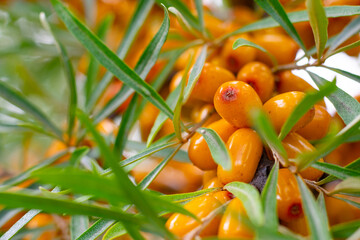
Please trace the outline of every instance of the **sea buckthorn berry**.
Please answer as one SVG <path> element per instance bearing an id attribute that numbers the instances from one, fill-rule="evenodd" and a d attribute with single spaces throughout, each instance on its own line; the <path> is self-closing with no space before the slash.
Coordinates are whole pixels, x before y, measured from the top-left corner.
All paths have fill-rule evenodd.
<path id="1" fill-rule="evenodd" d="M 25 226 L 30 229 L 41 228 L 39 227 L 44 227 L 53 223 L 53 218 L 52 216 L 48 214 L 41 213 L 37 215 Z M 50 230 L 44 231 L 35 239 L 39 240 L 43 240 L 52 239 L 56 238 L 56 230 L 52 229 L 54 230 Z M 29 237 L 33 235 L 28 235 L 28 236 L 23 239 L 25 240 L 29 239 L 33 239 L 34 238 Z"/>
<path id="2" fill-rule="evenodd" d="M 288 222 L 300 217 L 303 215 L 302 202 L 300 193 L 295 176 L 287 168 L 279 169 L 277 187 L 277 210 L 279 218 L 283 221 Z"/>
<path id="3" fill-rule="evenodd" d="M 170 83 L 169 88 L 170 92 L 173 92 L 176 88 L 181 82 L 184 74 L 184 71 L 182 70 L 178 72 L 173 76 L 173 77 Z"/>
<path id="4" fill-rule="evenodd" d="M 309 231 L 306 220 L 305 216 L 304 215 L 297 218 L 291 220 L 287 222 L 285 222 L 281 223 L 293 232 L 297 234 L 299 234 L 303 236 L 307 236 L 309 235 Z"/>
<path id="5" fill-rule="evenodd" d="M 224 184 L 226 184 L 235 181 L 239 181 L 249 183 L 253 178 L 262 154 L 263 148 L 262 142 L 260 138 L 257 133 L 253 130 L 248 128 L 241 128 L 232 134 L 228 141 L 226 145 L 229 151 L 231 159 L 231 170 L 225 170 L 219 164 L 217 173 L 219 180 Z"/>
<path id="6" fill-rule="evenodd" d="M 315 150 L 315 147 L 314 147 L 305 139 L 298 134 L 296 133 L 290 133 L 282 142 L 282 144 L 287 152 L 288 158 L 295 158 L 300 154 L 307 152 L 311 152 Z M 309 180 L 316 181 L 322 176 L 323 172 L 314 168 L 310 167 L 300 172 L 300 175 L 304 178 Z M 323 162 L 323 158 L 318 161 Z"/>
<path id="7" fill-rule="evenodd" d="M 227 39 L 225 43 L 221 53 L 221 57 L 227 69 L 228 69 L 233 72 L 237 72 L 247 63 L 254 61 L 256 57 L 256 53 L 257 51 L 254 47 L 243 46 L 236 49 L 233 49 L 233 45 L 236 40 L 240 38 L 247 39 L 245 40 L 252 41 L 252 39 L 249 35 L 245 34 L 241 34 L 241 35 L 234 36 Z"/>
<path id="8" fill-rule="evenodd" d="M 295 60 L 296 54 L 299 49 L 299 47 L 295 41 L 289 37 L 283 34 L 267 33 L 263 34 L 257 33 L 254 38 L 254 42 L 264 48 L 276 58 L 278 64 L 287 64 L 292 62 Z M 257 49 L 257 57 L 256 59 L 267 64 L 267 65 L 272 66 L 271 60 L 267 54 Z"/>
<path id="9" fill-rule="evenodd" d="M 289 92 L 278 95 L 268 100 L 263 106 L 264 111 L 266 112 L 269 117 L 271 122 L 275 129 L 275 131 L 279 133 L 282 127 L 295 108 L 301 101 L 305 95 L 303 92 L 299 92 L 293 91 L 294 92 Z M 295 131 L 303 127 L 307 124 L 313 119 L 315 112 L 314 108 L 312 108 L 304 115 L 300 119 L 294 126 L 291 131 Z"/>
<path id="10" fill-rule="evenodd" d="M 220 191 L 213 193 L 213 195 L 212 196 L 217 199 L 217 200 L 223 204 L 224 204 L 233 198 L 234 198 L 233 194 L 227 191 Z"/>
<path id="11" fill-rule="evenodd" d="M 191 114 L 191 118 L 193 122 L 198 123 L 205 119 L 207 117 L 209 117 L 208 118 L 203 125 L 204 126 L 206 126 L 212 123 L 221 119 L 221 117 L 217 114 L 213 105 L 214 104 L 207 104 L 197 108 L 193 108 L 193 110 Z M 207 116 L 209 116 L 210 114 L 210 117 Z"/>
<path id="12" fill-rule="evenodd" d="M 194 165 L 203 170 L 211 170 L 216 169 L 217 165 L 212 158 L 211 153 L 206 141 L 200 133 L 196 133 L 191 139 L 188 151 L 189 158 L 193 163 Z M 207 127 L 215 131 L 221 138 L 225 143 L 231 135 L 236 131 L 236 128 L 223 119 L 215 122 L 211 124 Z"/>
<path id="13" fill-rule="evenodd" d="M 280 93 L 282 93 L 294 91 L 306 92 L 310 91 L 315 90 L 312 86 L 303 79 L 293 74 L 290 70 L 285 70 L 287 71 L 281 71 L 278 75 L 277 90 Z"/>
<path id="14" fill-rule="evenodd" d="M 143 111 L 141 113 L 139 119 L 141 136 L 143 140 L 146 140 L 157 117 L 159 113 L 159 111 L 153 104 L 149 103 L 145 106 L 145 107 Z"/>
<path id="15" fill-rule="evenodd" d="M 208 182 L 217 176 L 217 170 L 210 170 L 208 171 L 204 171 L 203 178 L 203 185 L 206 185 L 207 183 Z"/>
<path id="16" fill-rule="evenodd" d="M 224 184 L 223 184 L 219 181 L 218 177 L 214 177 L 205 184 L 204 185 L 203 189 L 214 188 L 219 188 L 224 186 Z"/>
<path id="17" fill-rule="evenodd" d="M 267 101 L 271 96 L 274 88 L 274 77 L 272 73 L 270 68 L 266 65 L 260 62 L 253 62 L 246 64 L 239 72 L 237 76 L 237 80 L 245 82 L 251 86 L 252 86 L 259 96 L 262 101 L 263 102 Z"/>
<path id="18" fill-rule="evenodd" d="M 205 195 L 196 198 L 185 204 L 184 208 L 191 212 L 195 215 L 203 222 L 207 216 L 222 205 L 220 202 L 211 195 Z M 181 238 L 191 231 L 200 226 L 201 223 L 190 217 L 178 213 L 174 213 L 166 222 L 166 226 L 170 232 Z M 215 236 L 217 234 L 218 228 L 221 218 L 219 215 L 216 215 L 203 229 L 200 234 L 201 237 L 211 236 Z"/>
<path id="19" fill-rule="evenodd" d="M 214 97 L 214 105 L 216 110 L 221 117 L 231 124 L 239 128 L 251 126 L 251 122 L 249 117 L 249 113 L 252 109 L 257 108 L 261 108 L 262 104 L 261 100 L 255 91 L 251 86 L 246 83 L 239 81 L 233 81 L 222 84 L 218 89 Z"/>
<path id="20" fill-rule="evenodd" d="M 243 220 L 248 218 L 246 212 L 245 207 L 244 209 L 242 202 L 238 198 L 234 198 L 227 207 L 223 216 L 220 223 L 218 237 L 227 239 L 231 238 L 252 239 L 254 238 L 254 234 L 252 230 L 248 228 Z"/>
<path id="21" fill-rule="evenodd" d="M 308 140 L 317 140 L 322 138 L 325 137 L 328 131 L 330 125 L 331 117 L 329 113 L 327 112 L 326 108 L 320 105 L 316 105 L 314 106 L 315 110 L 315 114 L 313 120 L 308 124 L 304 127 L 298 130 L 297 133 Z"/>

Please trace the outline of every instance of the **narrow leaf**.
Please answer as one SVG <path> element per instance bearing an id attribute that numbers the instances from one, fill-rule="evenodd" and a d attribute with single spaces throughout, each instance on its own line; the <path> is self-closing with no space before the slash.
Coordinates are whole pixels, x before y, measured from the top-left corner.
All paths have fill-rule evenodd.
<path id="1" fill-rule="evenodd" d="M 357 82 L 358 83 L 360 83 L 360 76 L 343 70 L 339 69 L 326 66 L 323 66 L 326 68 L 342 75 Z M 360 41 L 359 42 L 360 44 Z"/>
<path id="2" fill-rule="evenodd" d="M 89 218 L 86 216 L 79 215 L 75 215 L 71 217 L 70 224 L 70 231 L 71 239 L 74 240 L 78 238 L 84 231 L 88 229 L 89 225 Z"/>
<path id="3" fill-rule="evenodd" d="M 356 171 L 360 171 L 360 158 L 356 160 L 349 164 L 345 166 L 345 169 L 356 170 Z M 335 176 L 331 175 L 321 180 L 316 184 L 321 185 L 322 185 L 329 182 L 333 181 L 337 179 Z"/>
<path id="4" fill-rule="evenodd" d="M 217 133 L 213 130 L 209 128 L 206 128 L 202 127 L 197 130 L 197 132 L 201 134 L 204 138 L 210 150 L 212 156 L 215 162 L 221 166 L 226 170 L 231 170 L 232 167 L 231 162 L 231 157 L 226 146 L 224 142 Z"/>
<path id="5" fill-rule="evenodd" d="M 259 193 L 257 189 L 251 185 L 241 182 L 232 182 L 224 186 L 224 190 L 225 189 L 232 193 L 236 197 L 240 199 L 245 209 L 246 209 L 247 215 L 252 223 L 257 226 L 263 225 L 264 221 L 264 212 L 262 207 L 261 198 Z"/>
<path id="6" fill-rule="evenodd" d="M 203 34 L 205 33 L 205 27 L 204 18 L 203 7 L 202 0 L 195 0 L 195 4 L 197 12 L 199 25 L 200 25 L 200 29 Z"/>
<path id="7" fill-rule="evenodd" d="M 333 164 L 322 162 L 316 162 L 312 164 L 312 167 L 327 173 L 335 177 L 343 180 L 350 177 L 360 177 L 360 171 L 353 170 L 338 166 Z"/>
<path id="8" fill-rule="evenodd" d="M 218 191 L 222 189 L 220 188 L 208 188 L 210 189 L 205 189 L 193 192 L 187 193 L 177 194 L 161 195 L 160 197 L 173 202 L 182 202 L 187 201 L 200 196 L 208 193 Z"/>
<path id="9" fill-rule="evenodd" d="M 328 222 L 323 218 L 325 217 L 322 213 L 312 194 L 303 181 L 298 175 L 296 175 L 296 179 L 301 193 L 302 203 L 307 221 L 310 231 L 311 235 L 310 235 L 312 239 L 328 239 L 330 240 L 331 238 L 329 230 L 329 226 L 326 223 Z"/>
<path id="10" fill-rule="evenodd" d="M 104 234 L 103 239 L 104 240 L 110 240 L 121 237 L 122 236 L 126 234 L 126 229 L 125 229 L 123 224 L 119 222 L 115 224 Z"/>
<path id="11" fill-rule="evenodd" d="M 87 147 L 81 147 L 77 149 L 71 154 L 71 156 L 69 160 L 70 165 L 75 166 L 75 167 L 78 166 L 82 158 L 89 152 L 89 148 Z"/>
<path id="12" fill-rule="evenodd" d="M 360 204 L 359 202 L 353 201 L 347 198 L 343 198 L 338 196 L 339 195 L 333 195 L 332 197 L 348 203 L 349 204 L 355 207 L 360 209 Z"/>
<path id="13" fill-rule="evenodd" d="M 331 228 L 332 237 L 337 239 L 340 238 L 340 239 L 344 239 L 348 237 L 360 228 L 360 220 L 354 220 L 356 221 L 347 222 L 335 225 L 334 224 Z"/>
<path id="14" fill-rule="evenodd" d="M 335 186 L 335 187 L 331 192 L 331 194 L 335 194 L 340 192 L 343 193 L 360 193 L 360 178 L 359 176 L 357 177 L 351 177 L 344 180 Z"/>
<path id="15" fill-rule="evenodd" d="M 322 215 L 322 219 L 324 220 L 326 225 L 329 226 L 329 223 L 326 209 L 326 205 L 325 201 L 324 194 L 323 192 L 320 192 L 317 199 L 317 203 L 319 207 L 319 209 Z"/>
<path id="16" fill-rule="evenodd" d="M 327 56 L 328 59 L 329 57 L 342 52 L 349 50 L 356 47 L 360 46 L 360 40 L 355 42 L 354 42 L 343 47 L 339 48 L 331 53 L 330 52 Z"/>
<path id="17" fill-rule="evenodd" d="M 96 239 L 106 231 L 115 221 L 113 220 L 109 220 L 101 218 L 101 219 L 98 220 L 89 228 L 78 237 L 77 240 L 94 240 Z"/>

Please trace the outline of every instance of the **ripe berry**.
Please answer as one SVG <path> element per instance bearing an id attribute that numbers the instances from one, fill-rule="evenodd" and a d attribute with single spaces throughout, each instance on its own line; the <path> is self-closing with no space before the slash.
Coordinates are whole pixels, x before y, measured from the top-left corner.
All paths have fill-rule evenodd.
<path id="1" fill-rule="evenodd" d="M 301 135 L 303 137 L 308 140 L 317 140 L 322 138 L 325 137 L 328 131 L 330 125 L 331 117 L 329 113 L 327 112 L 326 108 L 320 105 L 316 105 L 314 106 L 315 110 L 315 114 L 313 120 L 308 124 L 304 127 L 298 130 L 297 133 Z"/>

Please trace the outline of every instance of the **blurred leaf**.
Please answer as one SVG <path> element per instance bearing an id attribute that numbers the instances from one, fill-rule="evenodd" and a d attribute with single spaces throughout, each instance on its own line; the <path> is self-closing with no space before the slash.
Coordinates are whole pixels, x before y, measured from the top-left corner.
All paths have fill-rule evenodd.
<path id="1" fill-rule="evenodd" d="M 317 50 L 317 55 L 319 62 L 321 58 L 324 51 L 325 47 L 328 37 L 327 29 L 328 27 L 328 20 L 324 9 L 321 0 L 306 0 L 306 4 L 308 12 L 309 18 L 309 20 L 313 33 Z"/>
<path id="2" fill-rule="evenodd" d="M 302 200 L 302 204 L 307 221 L 308 226 L 310 231 L 310 237 L 313 239 L 331 239 L 330 233 L 329 231 L 329 227 L 326 220 L 321 211 L 312 194 L 303 181 L 302 178 L 296 175 L 296 179 L 300 190 Z"/>
<path id="3" fill-rule="evenodd" d="M 94 240 L 96 239 L 106 231 L 115 221 L 113 220 L 109 220 L 101 218 L 101 219 L 98 220 L 89 228 L 78 237 L 77 240 Z"/>
<path id="4" fill-rule="evenodd" d="M 274 129 L 270 121 L 264 112 L 260 109 L 255 109 L 250 112 L 250 114 L 253 125 L 257 132 L 265 143 L 274 151 L 278 153 L 282 157 L 284 161 L 287 161 L 287 154 L 281 142 L 278 138 Z"/>
<path id="5" fill-rule="evenodd" d="M 140 0 L 134 13 L 128 25 L 125 33 L 121 43 L 117 51 L 117 55 L 120 59 L 124 59 L 127 54 L 141 27 L 145 21 L 148 15 L 154 4 L 154 0 Z M 112 79 L 114 75 L 108 70 L 104 76 L 96 87 L 93 93 L 86 106 L 87 111 L 88 110 L 92 109 Z"/>
<path id="6" fill-rule="evenodd" d="M 199 78 L 206 60 L 208 45 L 205 44 L 202 49 L 194 65 L 191 70 L 189 78 L 187 80 L 187 84 L 186 86 L 184 95 L 183 100 L 184 104 L 188 100 L 190 96 L 192 91 L 196 84 Z M 189 71 L 185 71 L 184 74 L 185 78 L 187 78 L 187 72 Z M 192 60 L 192 59 L 187 62 L 190 64 L 191 64 Z"/>
<path id="7" fill-rule="evenodd" d="M 1 123 L 0 121 L 0 132 L 12 133 L 19 132 L 31 132 L 40 134 L 53 138 L 58 139 L 58 137 L 51 132 L 50 132 L 46 130 L 37 123 L 26 122 L 24 123 L 19 122 L 11 124 L 5 123 Z"/>
<path id="8" fill-rule="evenodd" d="M 37 120 L 44 125 L 45 128 L 52 132 L 60 139 L 62 139 L 62 133 L 60 129 L 56 126 L 53 123 L 43 112 L 30 102 L 27 99 L 22 93 L 4 83 L 4 82 L 0 81 L 0 96 L 12 104 L 18 107 L 33 117 Z"/>
<path id="9" fill-rule="evenodd" d="M 241 33 L 249 32 L 264 29 L 276 27 L 281 26 L 278 22 L 271 17 L 269 17 L 247 25 L 235 31 L 225 35 L 219 39 L 221 41 L 231 36 L 237 35 Z M 327 18 L 335 18 L 345 16 L 352 16 L 360 14 L 360 6 L 334 6 L 330 7 L 324 7 Z M 307 10 L 303 10 L 299 11 L 292 12 L 287 14 L 289 19 L 293 23 L 304 22 L 309 21 Z"/>
<path id="10" fill-rule="evenodd" d="M 349 204 L 354 206 L 355 207 L 360 209 L 360 204 L 359 202 L 353 201 L 349 199 L 341 197 L 340 197 L 337 195 L 332 195 L 334 196 L 330 196 L 332 197 L 348 203 Z"/>
<path id="11" fill-rule="evenodd" d="M 241 182 L 231 182 L 224 186 L 224 189 L 228 190 L 230 192 L 236 197 L 240 199 L 243 205 L 246 210 L 247 215 L 252 223 L 256 226 L 261 226 L 264 222 L 264 212 L 262 207 L 261 198 L 259 193 L 257 189 L 253 186 L 252 185 Z"/>
<path id="12" fill-rule="evenodd" d="M 360 40 L 355 42 L 354 42 L 338 49 L 332 52 L 331 54 L 327 55 L 327 58 L 329 58 L 329 57 L 339 53 L 342 52 L 349 50 L 356 47 L 360 46 Z"/>
<path id="13" fill-rule="evenodd" d="M 353 170 L 360 171 L 360 158 L 350 163 L 343 168 Z M 335 176 L 331 175 L 321 180 L 316 184 L 321 185 L 322 185 L 329 182 L 333 181 L 337 179 Z"/>
<path id="14" fill-rule="evenodd" d="M 263 47 L 245 39 L 241 38 L 240 38 L 236 40 L 233 45 L 233 49 L 236 49 L 242 46 L 247 46 L 255 48 L 263 52 L 268 55 L 272 62 L 272 63 L 274 66 L 276 68 L 278 64 L 276 58 L 269 52 L 264 48 Z"/>
<path id="15" fill-rule="evenodd" d="M 340 179 L 345 179 L 351 177 L 360 177 L 360 171 L 353 170 L 338 166 L 333 164 L 322 162 L 316 162 L 311 165 L 312 167 L 327 173 L 328 174 Z"/>
<path id="16" fill-rule="evenodd" d="M 126 230 L 123 225 L 123 224 L 119 222 L 115 224 L 104 234 L 102 240 L 111 240 L 120 237 L 125 234 L 126 234 Z"/>
<path id="17" fill-rule="evenodd" d="M 187 201 L 205 194 L 212 192 L 221 190 L 221 188 L 207 188 L 209 189 L 204 189 L 193 192 L 177 194 L 161 195 L 160 197 L 173 202 L 182 202 Z"/>
<path id="18" fill-rule="evenodd" d="M 231 157 L 226 146 L 224 142 L 221 138 L 213 129 L 201 127 L 196 131 L 201 134 L 205 140 L 210 150 L 213 160 L 218 164 L 224 169 L 227 170 L 231 170 L 232 166 L 231 159 Z"/>
<path id="19" fill-rule="evenodd" d="M 331 192 L 331 194 L 335 194 L 340 192 L 343 193 L 360 193 L 360 177 L 350 177 L 337 184 L 335 187 Z"/>
<path id="20" fill-rule="evenodd" d="M 263 8 L 274 20 L 280 24 L 283 28 L 297 43 L 304 51 L 306 53 L 307 50 L 304 44 L 292 23 L 291 22 L 287 14 L 282 6 L 279 1 L 280 0 L 255 0 L 255 2 Z"/>
<path id="21" fill-rule="evenodd" d="M 80 147 L 73 151 L 70 157 L 69 162 L 71 166 L 73 166 L 77 167 L 79 164 L 82 158 L 89 152 L 89 148 L 87 147 Z"/>
<path id="22" fill-rule="evenodd" d="M 76 215 L 75 215 L 71 217 L 70 224 L 70 229 L 71 239 L 74 240 L 78 238 L 82 233 L 88 229 L 89 225 L 89 220 L 88 216 Z"/>
<path id="23" fill-rule="evenodd" d="M 88 29 L 73 15 L 69 12 L 59 0 L 52 0 L 53 7 L 68 28 L 74 35 L 95 58 L 118 78 L 145 98 L 152 103 L 170 118 L 173 118 L 173 112 L 166 104 L 158 93 L 149 85 L 145 82 L 116 55 Z"/>
<path id="24" fill-rule="evenodd" d="M 172 235 L 166 230 L 161 221 L 157 216 L 154 210 L 153 203 L 148 201 L 149 199 L 137 188 L 134 185 L 130 180 L 128 176 L 122 168 L 118 164 L 118 160 L 110 149 L 106 144 L 102 136 L 98 133 L 88 117 L 83 113 L 79 111 L 78 113 L 78 117 L 82 124 L 84 124 L 88 131 L 93 135 L 94 139 L 98 146 L 102 155 L 113 171 L 115 175 L 118 185 L 120 191 L 137 207 L 139 211 L 143 213 L 157 230 L 162 234 L 169 236 Z"/>
<path id="25" fill-rule="evenodd" d="M 324 193 L 322 192 L 320 192 L 317 199 L 317 203 L 319 207 L 319 209 L 322 215 L 322 219 L 323 221 L 324 219 L 326 227 L 327 226 L 331 226 L 329 224 L 327 213 L 325 198 L 324 197 Z"/>
<path id="26" fill-rule="evenodd" d="M 273 166 L 271 171 L 268 177 L 265 185 L 261 194 L 262 202 L 262 207 L 263 205 L 266 226 L 271 229 L 277 229 L 279 224 L 277 213 L 277 200 L 276 196 L 279 166 L 279 162 L 276 162 Z"/>
<path id="27" fill-rule="evenodd" d="M 343 43 L 351 37 L 356 34 L 359 33 L 360 29 L 360 17 L 358 17 L 353 20 L 344 28 L 342 30 L 339 34 L 337 34 L 334 40 L 330 46 L 328 50 L 328 54 L 330 54 L 336 49 Z"/>
<path id="28" fill-rule="evenodd" d="M 338 113 L 341 117 L 344 120 L 345 124 L 348 124 L 352 121 L 358 116 L 360 115 L 360 104 L 357 100 L 350 96 L 350 95 L 339 88 L 337 88 L 336 91 L 327 97 L 335 107 Z M 317 75 L 311 72 L 307 71 L 308 73 L 315 83 L 319 88 L 325 85 L 328 81 Z"/>
<path id="29" fill-rule="evenodd" d="M 319 88 L 319 91 L 314 91 L 306 93 L 305 97 L 302 99 L 300 103 L 296 105 L 294 109 L 282 127 L 279 136 L 279 140 L 283 140 L 291 130 L 296 123 L 300 120 L 302 116 L 308 112 L 312 107 L 326 96 L 330 95 L 333 92 L 337 89 L 336 85 L 336 81 L 331 81 L 333 82 L 328 82 Z"/>
<path id="30" fill-rule="evenodd" d="M 204 34 L 205 34 L 205 30 L 204 15 L 203 5 L 202 0 L 195 0 L 194 3 L 195 1 L 196 11 L 197 9 L 198 20 L 201 32 Z"/>
<path id="31" fill-rule="evenodd" d="M 360 220 L 354 220 L 356 221 L 352 221 L 338 224 L 332 226 L 331 229 L 332 236 L 335 238 L 341 238 L 341 239 L 349 237 L 352 234 L 357 230 L 360 228 Z"/>
<path id="32" fill-rule="evenodd" d="M 358 83 L 360 83 L 360 76 L 343 70 L 339 69 L 326 66 L 324 66 L 324 67 L 340 74 L 357 82 Z M 359 42 L 360 44 L 360 41 Z"/>

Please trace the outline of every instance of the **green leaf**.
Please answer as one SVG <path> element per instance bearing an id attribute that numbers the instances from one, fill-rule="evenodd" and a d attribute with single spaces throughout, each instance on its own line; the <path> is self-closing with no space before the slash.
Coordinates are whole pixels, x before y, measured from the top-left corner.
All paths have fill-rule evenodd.
<path id="1" fill-rule="evenodd" d="M 307 50 L 304 44 L 292 23 L 291 22 L 287 14 L 282 6 L 278 0 L 255 0 L 255 2 L 263 8 L 274 20 L 280 24 L 283 28 L 298 44 L 306 53 Z"/>
<path id="2" fill-rule="evenodd" d="M 277 229 L 279 224 L 278 220 L 277 211 L 277 201 L 276 197 L 277 185 L 278 178 L 279 164 L 277 161 L 273 166 L 265 185 L 261 194 L 262 201 L 262 205 L 264 210 L 266 226 L 271 229 Z"/>
<path id="3" fill-rule="evenodd" d="M 202 0 L 195 0 L 195 4 L 197 12 L 199 25 L 200 25 L 200 29 L 203 34 L 205 34 L 206 31 L 205 30 L 204 16 L 203 9 L 203 5 Z"/>
<path id="4" fill-rule="evenodd" d="M 344 167 L 346 169 L 354 170 L 359 171 L 360 171 L 360 158 L 356 160 L 349 164 Z M 316 184 L 321 185 L 322 185 L 329 182 L 333 181 L 337 179 L 335 176 L 331 175 L 321 180 Z"/>
<path id="5" fill-rule="evenodd" d="M 297 174 L 296 176 L 296 180 L 297 180 L 300 191 L 301 192 L 302 204 L 307 221 L 309 229 L 311 234 L 310 237 L 313 239 L 331 239 L 330 233 L 329 231 L 329 227 L 326 223 L 325 217 L 322 213 L 312 194 L 303 181 Z"/>
<path id="6" fill-rule="evenodd" d="M 323 66 L 326 68 L 342 75 L 357 82 L 358 83 L 360 83 L 360 76 L 343 70 L 339 69 L 326 66 Z M 360 41 L 359 42 L 360 44 Z"/>
<path id="7" fill-rule="evenodd" d="M 101 219 L 98 220 L 89 228 L 78 237 L 77 240 L 94 240 L 96 239 L 108 229 L 115 221 L 101 218 Z"/>
<path id="8" fill-rule="evenodd" d="M 58 137 L 51 132 L 50 132 L 46 130 L 37 123 L 27 122 L 21 123 L 23 122 L 11 123 L 1 123 L 0 121 L 0 132 L 10 133 L 21 132 L 31 132 L 40 134 L 53 138 L 58 139 Z"/>
<path id="9" fill-rule="evenodd" d="M 330 46 L 328 50 L 328 54 L 330 54 L 343 43 L 351 37 L 356 34 L 359 33 L 360 29 L 360 17 L 357 17 L 348 24 L 336 37 Z"/>
<path id="10" fill-rule="evenodd" d="M 118 159 L 114 156 L 112 152 L 106 144 L 102 136 L 97 132 L 87 116 L 83 112 L 78 112 L 78 117 L 80 121 L 84 124 L 87 129 L 93 136 L 100 150 L 102 155 L 113 171 L 115 175 L 119 188 L 126 197 L 137 207 L 139 211 L 143 213 L 160 233 L 168 236 L 172 235 L 166 230 L 161 221 L 157 216 L 154 210 L 153 203 L 149 202 L 147 197 L 137 188 L 133 184 L 125 172 L 118 164 Z"/>
<path id="11" fill-rule="evenodd" d="M 345 92 L 339 88 L 337 88 L 336 91 L 327 97 L 334 105 L 338 113 L 341 117 L 344 120 L 345 124 L 348 124 L 352 121 L 358 116 L 360 115 L 360 103 L 355 99 Z M 307 71 L 308 73 L 315 83 L 319 88 L 325 85 L 328 81 L 315 74 L 311 72 Z"/>
<path id="12" fill-rule="evenodd" d="M 337 239 L 339 238 L 344 239 L 348 237 L 360 228 L 360 220 L 354 220 L 356 221 L 352 221 L 339 224 L 335 225 L 334 224 L 331 228 L 332 237 Z"/>
<path id="13" fill-rule="evenodd" d="M 126 234 L 126 230 L 123 225 L 123 224 L 119 222 L 115 224 L 104 234 L 104 235 L 102 239 L 105 240 L 111 240 L 120 237 L 125 234 Z"/>
<path id="14" fill-rule="evenodd" d="M 360 171 L 353 170 L 338 166 L 333 164 L 322 162 L 316 162 L 312 164 L 312 167 L 327 173 L 335 177 L 343 180 L 350 177 L 360 177 Z"/>
<path id="15" fill-rule="evenodd" d="M 327 29 L 328 27 L 328 20 L 324 9 L 321 0 L 306 0 L 306 4 L 308 12 L 309 17 L 309 21 L 313 32 L 314 37 L 317 50 L 317 54 L 318 60 L 320 60 L 324 51 L 328 37 Z"/>
<path id="16" fill-rule="evenodd" d="M 81 147 L 73 151 L 69 160 L 70 165 L 75 167 L 78 166 L 82 158 L 89 152 L 89 148 L 87 147 Z"/>
<path id="17" fill-rule="evenodd" d="M 349 204 L 354 206 L 355 207 L 360 209 L 360 203 L 355 201 L 350 200 L 350 199 L 340 197 L 337 195 L 336 195 L 332 196 L 332 197 L 348 203 Z"/>
<path id="18" fill-rule="evenodd" d="M 145 82 L 100 40 L 93 34 L 73 15 L 69 12 L 59 0 L 52 0 L 52 3 L 56 12 L 68 28 L 74 35 L 95 58 L 118 78 L 145 98 L 156 106 L 170 118 L 173 118 L 173 112 L 166 104 L 158 93 L 149 85 Z"/>
<path id="19" fill-rule="evenodd" d="M 281 26 L 278 22 L 271 17 L 269 17 L 247 25 L 243 27 L 220 38 L 218 41 L 222 41 L 227 38 L 231 36 L 237 35 L 242 33 L 271 28 Z M 324 7 L 327 18 L 334 18 L 346 16 L 352 16 L 360 14 L 360 6 L 334 6 L 330 7 Z M 309 21 L 307 10 L 303 10 L 299 11 L 292 12 L 287 14 L 289 19 L 293 23 L 304 22 Z"/>
<path id="20" fill-rule="evenodd" d="M 205 44 L 202 49 L 190 73 L 190 75 L 186 86 L 184 95 L 183 100 L 184 104 L 189 98 L 191 93 L 199 78 L 206 60 L 208 45 Z M 185 71 L 184 74 L 185 78 L 187 78 L 187 71 Z M 188 62 L 190 63 L 193 61 L 191 60 Z"/>
<path id="21" fill-rule="evenodd" d="M 262 110 L 258 109 L 254 109 L 254 110 L 250 112 L 250 115 L 255 129 L 262 139 L 272 150 L 274 152 L 280 155 L 280 160 L 282 160 L 282 164 L 286 163 L 287 159 L 287 154 L 281 142 L 277 137 L 276 133 L 270 121 L 266 115 Z"/>
<path id="22" fill-rule="evenodd" d="M 283 140 L 291 130 L 296 123 L 300 120 L 303 115 L 311 109 L 314 105 L 315 104 L 333 92 L 337 89 L 335 81 L 331 82 L 327 82 L 324 86 L 319 87 L 319 91 L 315 91 L 306 93 L 305 97 L 302 99 L 300 103 L 296 105 L 294 109 L 282 127 L 279 136 L 279 140 Z"/>
<path id="23" fill-rule="evenodd" d="M 257 189 L 253 186 L 252 185 L 241 182 L 231 182 L 224 186 L 224 189 L 228 190 L 230 192 L 236 197 L 240 199 L 243 205 L 246 210 L 247 215 L 252 223 L 256 226 L 261 226 L 264 222 L 264 212 L 262 207 L 261 198 L 259 193 Z"/>
<path id="24" fill-rule="evenodd" d="M 74 240 L 78 238 L 82 233 L 88 229 L 89 225 L 89 218 L 86 216 L 79 215 L 75 215 L 71 217 L 70 224 L 70 231 L 71 239 Z"/>
<path id="25" fill-rule="evenodd" d="M 231 157 L 226 146 L 224 142 L 218 134 L 213 130 L 209 128 L 206 128 L 202 127 L 197 130 L 197 132 L 201 134 L 205 140 L 210 150 L 212 158 L 213 158 L 216 163 L 226 170 L 231 170 L 232 166 L 231 161 Z"/>
<path id="26" fill-rule="evenodd" d="M 263 47 L 245 39 L 241 38 L 240 38 L 236 40 L 233 45 L 233 49 L 236 49 L 242 46 L 247 46 L 255 48 L 263 52 L 268 55 L 272 62 L 275 68 L 276 68 L 278 64 L 276 58 L 269 52 L 264 48 Z"/>
<path id="27" fill-rule="evenodd" d="M 335 187 L 331 192 L 331 194 L 342 193 L 360 193 L 360 177 L 351 177 L 344 180 L 335 186 Z"/>
<path id="28" fill-rule="evenodd" d="M 53 123 L 45 114 L 34 105 L 30 102 L 27 99 L 22 93 L 4 83 L 4 82 L 0 81 L 0 96 L 12 104 L 18 107 L 33 117 L 37 120 L 44 125 L 44 127 L 50 131 L 56 136 L 60 139 L 62 139 L 62 133 L 60 129 L 56 126 Z"/>
<path id="29" fill-rule="evenodd" d="M 124 59 L 127 54 L 141 27 L 145 21 L 152 8 L 154 4 L 154 0 L 140 0 L 127 28 L 121 43 L 117 51 L 117 55 L 120 59 Z M 93 93 L 86 106 L 86 110 L 92 109 L 95 104 L 98 100 L 112 79 L 114 75 L 110 72 L 108 70 L 104 76 L 96 87 Z"/>
<path id="30" fill-rule="evenodd" d="M 327 58 L 329 58 L 329 57 L 339 53 L 342 52 L 349 50 L 356 47 L 360 46 L 360 40 L 355 42 L 354 42 L 338 49 L 334 51 L 330 54 L 327 55 Z"/>
<path id="31" fill-rule="evenodd" d="M 329 226 L 329 223 L 326 209 L 326 205 L 325 201 L 324 194 L 323 192 L 320 192 L 317 199 L 317 203 L 319 207 L 319 211 L 320 210 L 322 215 L 322 219 L 325 221 L 325 225 Z"/>
<path id="32" fill-rule="evenodd" d="M 160 197 L 170 201 L 173 202 L 182 202 L 187 201 L 200 196 L 208 193 L 218 191 L 222 189 L 220 188 L 209 188 L 207 189 L 203 189 L 198 191 L 187 193 L 176 194 L 162 195 Z"/>

